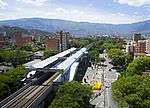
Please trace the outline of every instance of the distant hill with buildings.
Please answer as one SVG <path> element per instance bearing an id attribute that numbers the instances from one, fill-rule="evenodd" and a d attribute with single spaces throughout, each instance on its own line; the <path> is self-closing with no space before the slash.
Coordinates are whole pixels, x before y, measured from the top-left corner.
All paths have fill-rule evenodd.
<path id="1" fill-rule="evenodd" d="M 8 20 L 0 21 L 0 25 L 11 26 L 15 26 L 31 30 L 34 29 L 40 30 L 48 32 L 53 32 L 64 30 L 62 31 L 67 31 L 74 35 L 82 36 L 93 35 L 98 35 L 96 34 L 103 35 L 101 34 L 106 35 L 104 34 L 111 35 L 118 35 L 122 36 L 131 35 L 136 32 L 140 32 L 144 34 L 150 33 L 150 20 L 129 24 L 111 24 L 97 23 L 79 22 L 63 20 L 55 19 L 36 18 L 35 18 L 21 18 L 23 19 L 12 20 Z"/>
<path id="2" fill-rule="evenodd" d="M 19 31 L 20 32 L 27 36 L 54 36 L 55 34 L 50 32 L 44 31 L 33 29 L 26 29 L 14 26 L 0 26 L 0 32 L 5 32 L 6 34 L 6 36 L 10 36 L 14 35 L 14 33 Z"/>

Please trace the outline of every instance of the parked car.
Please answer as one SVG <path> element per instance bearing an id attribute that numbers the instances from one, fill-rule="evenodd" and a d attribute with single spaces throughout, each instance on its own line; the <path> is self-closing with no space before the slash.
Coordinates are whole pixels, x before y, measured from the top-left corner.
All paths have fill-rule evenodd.
<path id="1" fill-rule="evenodd" d="M 107 65 L 104 65 L 104 67 L 107 67 Z"/>

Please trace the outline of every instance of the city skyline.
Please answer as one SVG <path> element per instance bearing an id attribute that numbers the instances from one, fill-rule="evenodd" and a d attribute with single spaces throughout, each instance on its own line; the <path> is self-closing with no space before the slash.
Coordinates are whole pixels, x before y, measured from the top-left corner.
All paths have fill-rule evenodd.
<path id="1" fill-rule="evenodd" d="M 150 18 L 150 1 L 148 0 L 92 0 L 94 1 L 88 0 L 78 0 L 74 1 L 68 0 L 4 0 L 0 0 L 0 20 L 16 19 L 23 18 L 40 17 L 44 18 L 57 19 L 69 20 L 81 22 L 103 23 L 119 24 L 123 24 L 136 22 L 140 21 L 149 20 Z"/>

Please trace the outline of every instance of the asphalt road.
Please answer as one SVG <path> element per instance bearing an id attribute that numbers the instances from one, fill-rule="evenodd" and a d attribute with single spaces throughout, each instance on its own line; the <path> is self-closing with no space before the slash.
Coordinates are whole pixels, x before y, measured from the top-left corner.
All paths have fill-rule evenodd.
<path id="1" fill-rule="evenodd" d="M 106 54 L 100 54 L 100 56 L 105 58 L 107 60 L 104 63 L 104 65 L 108 65 L 107 66 L 97 70 L 97 69 L 95 70 L 97 74 L 95 74 L 95 79 L 99 79 L 99 81 L 103 84 L 104 81 L 104 89 L 101 93 L 101 95 L 96 97 L 95 99 L 90 102 L 90 104 L 95 105 L 95 108 L 118 108 L 118 104 L 113 100 L 112 95 L 111 83 L 115 81 L 115 79 L 116 81 L 118 77 L 118 73 L 115 71 L 117 70 L 111 69 L 113 67 L 113 65 L 109 63 L 111 61 L 107 56 Z M 104 73 L 104 78 L 103 76 Z M 111 70 L 110 72 L 110 68 Z"/>

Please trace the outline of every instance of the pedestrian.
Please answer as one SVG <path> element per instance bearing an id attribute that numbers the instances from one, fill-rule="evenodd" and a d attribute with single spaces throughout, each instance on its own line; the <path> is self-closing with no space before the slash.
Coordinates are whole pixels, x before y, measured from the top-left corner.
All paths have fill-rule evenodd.
<path id="1" fill-rule="evenodd" d="M 89 77 L 87 75 L 87 80 L 89 80 Z"/>
<path id="2" fill-rule="evenodd" d="M 87 82 L 85 77 L 84 79 L 84 83 L 86 83 Z"/>
<path id="3" fill-rule="evenodd" d="M 102 93 L 99 93 L 99 97 L 101 94 Z"/>

